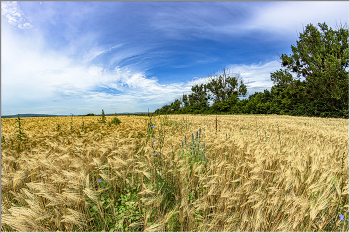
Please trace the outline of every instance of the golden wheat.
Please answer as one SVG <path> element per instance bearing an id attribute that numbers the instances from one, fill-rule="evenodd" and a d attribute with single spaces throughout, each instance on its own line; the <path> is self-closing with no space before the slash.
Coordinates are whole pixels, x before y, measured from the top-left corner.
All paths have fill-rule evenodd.
<path id="1" fill-rule="evenodd" d="M 4 118 L 1 122 L 1 136 L 5 138 L 1 152 L 1 174 L 2 198 L 1 209 L 1 231 L 86 231 L 97 222 L 89 209 L 96 205 L 96 213 L 103 217 L 103 230 L 109 231 L 107 220 L 110 213 L 120 228 L 124 224 L 145 231 L 167 231 L 175 229 L 182 231 L 321 231 L 334 220 L 333 230 L 346 230 L 346 223 L 336 220 L 339 200 L 346 199 L 346 204 L 339 209 L 343 215 L 349 215 L 348 185 L 349 179 L 349 149 L 348 120 L 266 115 L 219 116 L 216 130 L 216 116 L 173 115 L 166 118 L 152 118 L 154 129 L 154 142 L 146 139 L 148 117 L 129 116 L 118 116 L 122 123 L 117 125 L 100 124 L 95 116 L 82 117 L 22 118 L 21 122 L 29 140 L 22 152 L 14 151 L 10 147 L 15 145 L 16 119 Z M 201 141 L 205 143 L 206 166 L 199 164 L 190 165 L 184 155 L 190 155 L 190 151 L 185 152 L 182 147 L 185 134 L 189 145 L 192 134 L 201 129 Z M 130 200 L 125 202 L 133 211 L 139 210 L 140 219 L 129 222 L 129 217 L 116 212 L 118 207 L 115 202 L 126 187 L 136 187 L 139 198 L 135 203 Z M 156 181 L 155 175 L 176 177 L 172 210 L 167 210 L 160 204 L 169 197 L 155 189 Z M 100 199 L 107 190 L 100 180 L 110 185 L 110 200 Z M 159 168 L 154 159 L 160 159 L 162 171 L 153 172 Z M 113 116 L 106 116 L 107 121 L 112 120 Z M 344 152 L 344 168 L 341 169 Z M 174 228 L 176 221 L 180 228 Z M 115 231 L 124 229 L 115 227 Z M 84 121 L 85 130 L 81 129 Z"/>

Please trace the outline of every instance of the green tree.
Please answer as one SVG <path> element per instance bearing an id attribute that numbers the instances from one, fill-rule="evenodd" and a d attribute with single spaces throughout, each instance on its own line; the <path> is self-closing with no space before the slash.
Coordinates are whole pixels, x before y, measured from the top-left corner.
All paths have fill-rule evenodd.
<path id="1" fill-rule="evenodd" d="M 160 114 L 165 114 L 170 112 L 171 110 L 171 106 L 169 105 L 164 105 L 160 110 Z"/>
<path id="2" fill-rule="evenodd" d="M 186 108 L 189 106 L 188 96 L 184 94 L 183 93 L 182 101 L 185 109 Z"/>
<path id="3" fill-rule="evenodd" d="M 205 84 L 197 85 L 191 87 L 192 93 L 188 96 L 189 102 L 189 104 L 196 109 L 200 109 L 205 108 L 209 106 L 208 100 L 209 98 L 207 90 L 207 86 Z"/>
<path id="4" fill-rule="evenodd" d="M 172 105 L 170 105 L 172 110 L 175 111 L 176 111 L 180 110 L 181 102 L 179 99 L 176 99 L 175 101 L 170 104 Z"/>
<path id="5" fill-rule="evenodd" d="M 271 74 L 271 80 L 282 85 L 290 89 L 297 90 L 297 95 L 305 97 L 309 100 L 308 103 L 312 101 L 315 108 L 323 107 L 322 111 L 342 111 L 349 108 L 349 72 L 345 70 L 349 65 L 349 34 L 348 29 L 340 28 L 336 31 L 324 24 L 319 23 L 320 30 L 311 24 L 307 25 L 304 31 L 299 35 L 299 39 L 296 46 L 291 46 L 293 54 L 289 56 L 285 54 L 281 54 L 282 65 L 286 70 L 281 70 Z M 298 79 L 305 78 L 304 82 L 297 82 L 289 72 L 296 73 Z M 321 109 L 315 109 L 315 112 L 319 112 Z"/>
<path id="6" fill-rule="evenodd" d="M 223 70 L 222 74 L 218 77 L 211 78 L 209 83 L 207 83 L 206 88 L 210 91 L 212 95 L 210 99 L 214 101 L 214 103 L 221 103 L 225 101 L 229 100 L 232 95 L 236 96 L 240 95 L 245 97 L 247 93 L 247 89 L 242 80 L 241 79 L 240 84 L 239 86 L 238 80 L 239 79 L 235 77 L 231 77 L 226 74 L 226 68 L 221 69 Z"/>
<path id="7" fill-rule="evenodd" d="M 292 83 L 294 79 L 293 78 L 292 74 L 287 71 L 289 70 L 283 69 L 285 70 L 280 69 L 280 70 L 273 73 L 271 73 L 271 80 L 272 80 L 274 84 L 278 84 L 284 87 L 289 87 Z"/>

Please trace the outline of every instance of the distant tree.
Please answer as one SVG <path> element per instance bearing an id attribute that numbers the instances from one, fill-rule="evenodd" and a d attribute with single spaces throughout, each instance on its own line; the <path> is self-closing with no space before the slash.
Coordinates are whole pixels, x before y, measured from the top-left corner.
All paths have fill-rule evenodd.
<path id="1" fill-rule="evenodd" d="M 184 94 L 183 93 L 182 101 L 185 109 L 186 108 L 189 106 L 188 96 Z"/>
<path id="2" fill-rule="evenodd" d="M 196 109 L 199 109 L 204 108 L 209 106 L 209 105 L 208 101 L 209 97 L 207 93 L 207 88 L 205 84 L 197 85 L 191 87 L 192 93 L 188 96 L 189 100 L 189 104 Z"/>
<path id="3" fill-rule="evenodd" d="M 170 105 L 172 110 L 174 111 L 178 111 L 180 109 L 181 101 L 179 99 L 175 99 L 175 101 L 170 104 L 172 105 Z"/>
<path id="4" fill-rule="evenodd" d="M 220 103 L 228 100 L 232 95 L 236 96 L 240 95 L 245 97 L 247 93 L 247 89 L 242 80 L 241 81 L 239 86 L 238 79 L 239 78 L 227 76 L 227 72 L 225 67 L 222 70 L 222 75 L 210 78 L 210 82 L 206 84 L 206 88 L 210 91 L 212 95 L 210 99 L 214 101 L 214 103 Z"/>
<path id="5" fill-rule="evenodd" d="M 160 110 L 160 114 L 164 114 L 169 113 L 170 110 L 171 112 L 171 106 L 169 105 L 164 105 Z"/>

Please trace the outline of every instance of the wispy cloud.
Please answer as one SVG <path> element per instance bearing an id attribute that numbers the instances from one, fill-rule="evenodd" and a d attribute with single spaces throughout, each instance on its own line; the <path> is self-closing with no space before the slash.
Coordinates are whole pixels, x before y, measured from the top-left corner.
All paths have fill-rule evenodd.
<path id="1" fill-rule="evenodd" d="M 177 3 L 170 3 L 166 7 L 165 12 L 159 12 L 154 15 L 153 27 L 158 30 L 162 30 L 169 38 L 186 39 L 194 39 L 198 37 L 216 40 L 224 40 L 226 36 L 237 38 L 260 31 L 264 31 L 273 34 L 280 33 L 276 36 L 297 36 L 303 29 L 306 25 L 311 23 L 316 25 L 321 22 L 329 22 L 333 24 L 348 21 L 349 13 L 349 2 L 300 2 L 290 1 L 292 2 L 258 2 L 253 5 L 251 2 L 236 2 L 232 5 L 231 2 L 217 2 L 213 3 L 203 2 L 199 7 L 195 2 L 186 3 L 186 7 L 176 7 Z M 293 28 L 299 30 L 290 30 Z"/>
<path id="2" fill-rule="evenodd" d="M 33 103 L 42 103 L 44 99 L 47 105 L 60 106 L 71 106 L 72 109 L 78 106 L 91 106 L 91 103 L 112 103 L 116 106 L 124 106 L 124 108 L 146 109 L 144 104 L 151 101 L 152 105 L 157 104 L 161 104 L 165 101 L 169 101 L 184 91 L 189 90 L 191 86 L 177 83 L 168 85 L 161 85 L 156 78 L 148 78 L 142 73 L 136 73 L 126 68 L 121 68 L 117 67 L 113 70 L 106 69 L 101 66 L 72 60 L 67 56 L 59 52 L 43 50 L 44 44 L 38 44 L 33 47 L 30 43 L 23 40 L 20 47 L 17 46 L 16 39 L 19 39 L 18 35 L 5 27 L 5 35 L 2 39 L 7 46 L 3 48 L 2 53 L 3 60 L 2 63 L 3 67 L 2 71 L 4 77 L 12 77 L 12 79 L 3 79 L 2 86 L 7 87 L 2 90 L 3 95 L 2 102 L 4 106 L 11 105 L 16 105 L 24 99 Z M 100 87 L 109 88 L 110 93 L 103 93 L 93 90 Z M 95 57 L 97 53 L 91 52 L 87 61 L 91 61 Z"/>
<path id="3" fill-rule="evenodd" d="M 2 1 L 1 4 L 1 15 L 5 17 L 6 18 L 8 23 L 13 26 L 20 29 L 25 29 L 33 27 L 31 26 L 33 25 L 29 22 L 31 21 L 29 17 L 25 16 L 19 7 L 16 1 L 10 1 L 12 2 L 6 1 Z"/>
<path id="4" fill-rule="evenodd" d="M 251 19 L 251 21 L 243 26 L 248 30 L 255 29 L 260 30 L 264 30 L 272 32 L 279 32 L 281 37 L 287 35 L 297 38 L 305 26 L 311 23 L 315 26 L 319 23 L 328 22 L 329 26 L 333 27 L 334 23 L 347 22 L 349 17 L 349 1 L 339 2 L 333 2 L 321 1 L 317 2 L 307 1 L 303 2 L 292 1 L 290 2 L 270 2 L 267 7 L 262 8 L 257 11 L 257 15 Z"/>

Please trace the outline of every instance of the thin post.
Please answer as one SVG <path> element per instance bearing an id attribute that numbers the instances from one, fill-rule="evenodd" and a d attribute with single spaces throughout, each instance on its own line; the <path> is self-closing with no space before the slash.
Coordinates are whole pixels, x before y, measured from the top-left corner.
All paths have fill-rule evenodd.
<path id="1" fill-rule="evenodd" d="M 216 135 L 217 133 L 217 114 L 216 116 Z"/>

